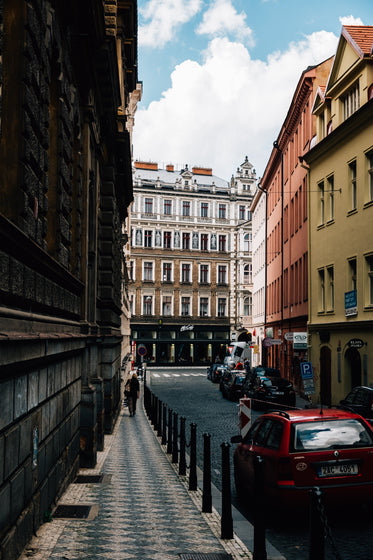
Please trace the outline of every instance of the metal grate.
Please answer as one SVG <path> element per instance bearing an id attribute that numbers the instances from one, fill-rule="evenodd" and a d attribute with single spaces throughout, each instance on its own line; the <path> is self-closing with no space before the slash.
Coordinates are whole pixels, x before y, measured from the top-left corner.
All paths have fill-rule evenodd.
<path id="1" fill-rule="evenodd" d="M 222 553 L 190 553 L 186 554 L 180 554 L 180 559 L 183 560 L 233 560 L 231 555 L 230 554 Z"/>
<path id="2" fill-rule="evenodd" d="M 87 519 L 90 513 L 92 506 L 82 505 L 58 505 L 52 516 L 55 518 L 68 518 L 83 519 Z"/>
<path id="3" fill-rule="evenodd" d="M 97 475 L 78 475 L 75 480 L 74 483 L 82 484 L 85 483 L 106 483 L 110 482 L 111 475 L 108 475 L 101 474 Z"/>

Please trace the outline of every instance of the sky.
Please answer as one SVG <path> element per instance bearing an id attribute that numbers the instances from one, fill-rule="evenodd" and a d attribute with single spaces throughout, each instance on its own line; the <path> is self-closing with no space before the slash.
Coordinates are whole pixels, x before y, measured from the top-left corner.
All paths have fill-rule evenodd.
<path id="1" fill-rule="evenodd" d="M 177 170 L 186 166 L 212 167 L 214 174 L 228 181 L 247 155 L 256 172 L 258 178 L 262 176 L 302 72 L 309 66 L 320 63 L 335 54 L 343 24 L 356 25 L 373 25 L 373 0 L 138 0 L 138 78 L 142 83 L 143 95 L 136 112 L 133 145 L 135 160 L 158 162 L 160 168 L 172 162 Z"/>

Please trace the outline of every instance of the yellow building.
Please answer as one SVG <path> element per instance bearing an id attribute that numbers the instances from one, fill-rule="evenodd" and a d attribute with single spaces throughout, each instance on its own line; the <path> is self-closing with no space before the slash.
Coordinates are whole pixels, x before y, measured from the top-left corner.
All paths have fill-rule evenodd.
<path id="1" fill-rule="evenodd" d="M 317 127 L 310 151 L 303 159 L 309 168 L 309 322 L 308 329 L 309 358 L 313 365 L 316 393 L 312 400 L 326 404 L 337 404 L 354 386 L 363 385 L 373 386 L 373 99 L 373 26 L 343 26 L 341 35 L 327 85 L 319 88 L 314 105 Z"/>

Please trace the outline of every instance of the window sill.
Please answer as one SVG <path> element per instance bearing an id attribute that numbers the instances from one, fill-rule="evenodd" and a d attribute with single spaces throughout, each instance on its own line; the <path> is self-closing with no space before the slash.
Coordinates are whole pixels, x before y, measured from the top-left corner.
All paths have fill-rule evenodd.
<path id="1" fill-rule="evenodd" d="M 357 209 L 355 208 L 347 212 L 347 217 L 357 214 Z"/>
<path id="2" fill-rule="evenodd" d="M 363 205 L 363 209 L 369 208 L 373 206 L 373 200 L 371 200 L 367 202 Z"/>

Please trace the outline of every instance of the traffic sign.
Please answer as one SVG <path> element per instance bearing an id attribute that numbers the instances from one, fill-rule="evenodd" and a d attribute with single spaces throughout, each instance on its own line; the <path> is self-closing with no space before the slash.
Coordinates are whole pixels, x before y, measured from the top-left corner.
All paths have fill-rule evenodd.
<path id="1" fill-rule="evenodd" d="M 145 356 L 147 354 L 147 350 L 145 345 L 141 344 L 140 344 L 137 349 L 137 353 L 141 356 Z"/>

